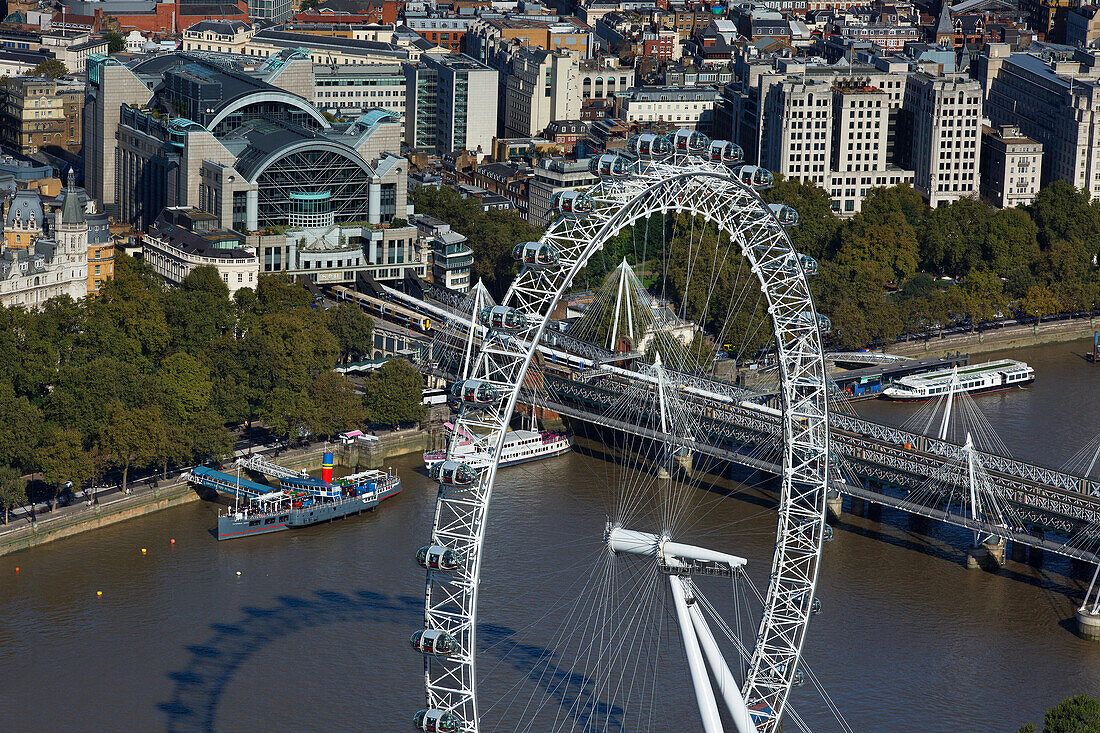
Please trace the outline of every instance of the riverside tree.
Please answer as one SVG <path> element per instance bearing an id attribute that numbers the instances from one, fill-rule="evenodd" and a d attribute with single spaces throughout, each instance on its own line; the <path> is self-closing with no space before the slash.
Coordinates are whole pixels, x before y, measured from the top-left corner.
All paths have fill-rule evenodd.
<path id="1" fill-rule="evenodd" d="M 48 301 L 39 312 L 0 307 L 0 425 L 0 466 L 9 466 L 22 475 L 41 471 L 52 502 L 68 481 L 78 487 L 98 476 L 128 485 L 132 469 L 151 467 L 166 475 L 169 468 L 222 459 L 232 454 L 233 438 L 229 428 L 260 417 L 280 434 L 333 434 L 364 423 L 367 408 L 362 396 L 331 371 L 339 360 L 370 352 L 370 319 L 358 312 L 314 310 L 312 297 L 304 287 L 282 276 L 260 276 L 256 290 L 242 289 L 232 298 L 214 267 L 197 267 L 178 288 L 170 288 L 143 264 L 120 253 L 114 276 L 96 297 L 77 302 L 65 297 Z M 394 394 L 411 394 L 409 372 L 386 371 L 399 377 Z M 400 401 L 402 421 L 419 419 L 416 410 Z"/>

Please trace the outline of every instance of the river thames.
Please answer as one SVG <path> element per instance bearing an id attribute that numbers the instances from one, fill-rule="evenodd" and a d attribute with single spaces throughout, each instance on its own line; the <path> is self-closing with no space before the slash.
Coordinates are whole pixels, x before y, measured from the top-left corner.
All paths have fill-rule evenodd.
<path id="1" fill-rule="evenodd" d="M 124 730 L 411 731 L 411 714 L 422 705 L 422 666 L 406 641 L 422 617 L 424 573 L 412 559 L 429 534 L 436 491 L 416 455 L 394 461 L 405 490 L 372 513 L 326 526 L 220 543 L 213 538 L 217 505 L 198 502 L 0 559 L 0 636 L 6 668 L 0 694 L 6 729 L 14 731 Z M 811 625 L 804 658 L 855 731 L 1013 731 L 1068 695 L 1100 692 L 1100 645 L 1076 637 L 1071 619 L 1088 580 L 1085 569 L 1048 555 L 1038 566 L 1011 562 L 997 574 L 965 569 L 966 533 L 884 511 L 879 522 L 846 514 L 825 549 L 818 595 L 824 608 Z M 501 471 L 494 496 L 482 580 L 484 702 L 489 720 L 510 720 L 506 693 L 530 677 L 530 658 L 556 629 L 555 610 L 572 592 L 575 570 L 587 557 L 575 538 L 601 534 L 605 470 L 598 444 L 581 439 L 574 454 Z M 975 398 L 1015 457 L 1058 467 L 1100 430 L 1094 398 L 1100 385 L 1100 370 L 1077 356 L 1087 344 L 1075 342 L 977 356 L 975 362 L 1011 355 L 1036 367 L 1037 381 L 1027 388 Z M 703 491 L 696 522 L 712 537 L 724 537 L 765 575 L 775 523 L 764 494 L 754 490 L 727 500 Z M 681 649 L 670 646 L 664 667 L 670 686 L 650 729 L 657 731 L 698 730 Z M 840 729 L 810 684 L 792 694 L 792 703 L 814 732 Z M 861 414 L 892 423 L 905 422 L 914 406 L 876 401 L 859 404 Z"/>

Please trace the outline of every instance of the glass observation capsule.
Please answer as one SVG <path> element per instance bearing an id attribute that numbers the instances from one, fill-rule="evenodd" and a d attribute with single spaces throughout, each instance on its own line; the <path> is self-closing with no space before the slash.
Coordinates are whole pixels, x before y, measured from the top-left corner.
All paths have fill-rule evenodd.
<path id="1" fill-rule="evenodd" d="M 676 152 L 687 154 L 698 154 L 708 149 L 710 144 L 710 139 L 706 136 L 694 130 L 687 128 L 682 128 L 671 134 L 671 141 Z"/>
<path id="2" fill-rule="evenodd" d="M 740 165 L 733 169 L 734 175 L 743 183 L 754 188 L 759 189 L 770 187 L 774 181 L 772 173 L 765 168 L 759 166 L 749 165 Z"/>
<path id="3" fill-rule="evenodd" d="M 453 486 L 469 486 L 477 480 L 478 476 L 477 471 L 467 464 L 452 460 L 445 460 L 433 465 L 429 472 L 429 476 L 440 483 Z"/>
<path id="4" fill-rule="evenodd" d="M 823 332 L 828 332 L 832 330 L 831 320 L 826 316 L 822 314 L 817 314 L 816 319 L 819 330 Z M 802 323 L 812 323 L 814 319 L 812 311 L 802 311 L 800 319 Z"/>
<path id="5" fill-rule="evenodd" d="M 664 136 L 651 133 L 646 133 L 633 136 L 627 141 L 627 150 L 633 155 L 640 157 L 665 157 L 673 150 L 671 144 Z"/>
<path id="6" fill-rule="evenodd" d="M 811 604 L 811 614 L 816 615 L 820 614 L 822 610 L 822 605 L 820 599 L 813 597 Z"/>
<path id="7" fill-rule="evenodd" d="M 499 392 L 495 386 L 482 380 L 469 379 L 456 382 L 451 389 L 450 396 L 461 402 L 475 404 L 486 404 L 491 403 L 499 399 Z"/>
<path id="8" fill-rule="evenodd" d="M 806 275 L 811 276 L 818 274 L 818 262 L 813 258 L 804 254 L 799 254 L 799 260 Z"/>
<path id="9" fill-rule="evenodd" d="M 422 629 L 413 633 L 410 638 L 410 643 L 413 649 L 427 655 L 438 656 L 446 656 L 456 651 L 457 643 L 453 636 L 445 631 L 437 629 Z"/>
<path id="10" fill-rule="evenodd" d="M 743 160 L 744 155 L 741 147 L 734 143 L 723 140 L 712 140 L 708 150 L 708 157 L 711 162 L 733 165 L 740 164 Z"/>
<path id="11" fill-rule="evenodd" d="M 591 158 L 589 164 L 590 171 L 595 175 L 603 177 L 612 177 L 625 176 L 630 172 L 631 162 L 627 159 L 621 156 L 614 154 L 604 154 L 599 156 Z"/>
<path id="12" fill-rule="evenodd" d="M 589 214 L 593 209 L 593 204 L 591 198 L 582 192 L 576 191 L 559 191 L 554 194 L 552 198 L 552 205 L 555 210 L 562 214 L 569 216 L 583 216 Z"/>
<path id="13" fill-rule="evenodd" d="M 415 729 L 424 733 L 455 733 L 460 729 L 457 719 L 448 712 L 437 709 L 426 709 L 416 712 L 413 720 Z"/>
<path id="14" fill-rule="evenodd" d="M 517 309 L 506 306 L 491 306 L 482 309 L 479 314 L 479 320 L 481 325 L 491 328 L 507 330 L 517 330 L 523 328 L 527 325 L 527 318 L 525 313 Z"/>
<path id="15" fill-rule="evenodd" d="M 796 226 L 799 222 L 798 212 L 794 208 L 784 204 L 776 203 L 768 204 L 771 211 L 781 226 L 786 227 Z"/>
<path id="16" fill-rule="evenodd" d="M 551 244 L 542 242 L 525 242 L 516 245 L 513 251 L 513 257 L 516 261 L 533 268 L 539 269 L 553 266 L 557 264 L 559 260 L 558 253 Z"/>
<path id="17" fill-rule="evenodd" d="M 418 563 L 421 567 L 431 570 L 454 571 L 460 566 L 462 558 L 461 553 L 453 549 L 439 545 L 421 547 L 418 551 L 416 557 Z"/>

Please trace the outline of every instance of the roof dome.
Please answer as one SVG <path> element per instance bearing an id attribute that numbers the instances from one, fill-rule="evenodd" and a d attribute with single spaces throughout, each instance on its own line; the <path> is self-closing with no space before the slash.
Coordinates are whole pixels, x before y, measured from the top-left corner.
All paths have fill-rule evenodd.
<path id="1" fill-rule="evenodd" d="M 8 229 L 15 228 L 17 219 L 20 223 L 20 228 L 27 228 L 32 220 L 37 228 L 41 230 L 44 223 L 44 216 L 42 202 L 37 192 L 25 188 L 17 191 L 8 209 L 5 224 Z"/>

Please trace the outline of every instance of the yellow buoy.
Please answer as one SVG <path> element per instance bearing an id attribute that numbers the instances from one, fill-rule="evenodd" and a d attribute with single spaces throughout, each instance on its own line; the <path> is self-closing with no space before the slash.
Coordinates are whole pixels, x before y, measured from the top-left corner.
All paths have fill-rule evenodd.
<path id="1" fill-rule="evenodd" d="M 102 596 L 103 592 L 100 590 L 101 591 L 97 591 L 97 596 Z"/>
<path id="2" fill-rule="evenodd" d="M 142 547 L 141 552 L 143 555 L 147 553 L 147 549 Z"/>

